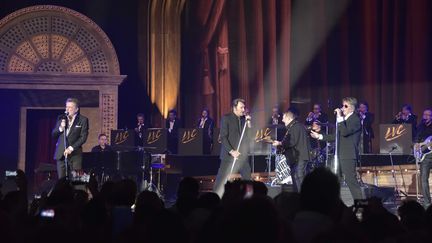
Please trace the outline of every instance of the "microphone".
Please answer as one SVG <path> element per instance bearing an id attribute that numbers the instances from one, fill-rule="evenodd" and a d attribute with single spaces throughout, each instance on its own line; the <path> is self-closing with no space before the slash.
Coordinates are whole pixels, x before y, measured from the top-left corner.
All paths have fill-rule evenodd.
<path id="1" fill-rule="evenodd" d="M 247 124 L 250 129 L 251 126 L 251 116 L 250 115 L 246 115 L 245 118 Z"/>
<path id="2" fill-rule="evenodd" d="M 66 110 L 63 114 L 59 115 L 58 119 L 66 119 L 68 117 L 68 113 Z"/>
<path id="3" fill-rule="evenodd" d="M 392 146 L 391 150 L 388 152 L 390 153 L 397 149 L 397 146 L 395 145 L 393 146 Z"/>
<path id="4" fill-rule="evenodd" d="M 342 106 L 341 108 L 337 108 L 334 110 L 334 114 L 337 115 L 338 114 L 338 110 L 340 110 L 341 112 L 342 117 L 343 115 L 342 110 L 343 108 Z"/>

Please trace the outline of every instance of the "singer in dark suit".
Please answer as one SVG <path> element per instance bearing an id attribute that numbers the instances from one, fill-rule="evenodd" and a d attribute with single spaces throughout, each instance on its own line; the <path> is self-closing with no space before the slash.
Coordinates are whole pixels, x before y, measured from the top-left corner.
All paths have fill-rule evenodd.
<path id="1" fill-rule="evenodd" d="M 57 162 L 57 168 L 58 178 L 62 178 L 66 176 L 65 161 L 65 157 L 67 157 L 68 167 L 68 175 L 70 171 L 69 168 L 73 170 L 80 170 L 82 167 L 82 145 L 87 141 L 89 127 L 88 118 L 79 114 L 79 104 L 77 99 L 73 98 L 68 98 L 66 101 L 66 108 L 65 115 L 59 116 L 57 123 L 52 131 L 52 135 L 57 141 L 54 158 Z M 66 132 L 66 146 L 64 142 L 65 138 L 64 138 Z"/>
<path id="2" fill-rule="evenodd" d="M 357 102 L 356 98 L 351 97 L 347 97 L 342 100 L 344 107 L 335 109 L 335 112 L 337 116 L 338 142 L 338 152 L 339 166 L 342 172 L 345 176 L 345 180 L 351 192 L 353 199 L 363 199 L 363 196 L 359 182 L 357 179 L 356 167 L 359 157 L 359 145 L 361 133 L 362 132 L 360 119 L 356 111 Z M 335 134 L 328 134 L 330 135 L 321 134 L 311 131 L 311 136 L 320 140 L 329 141 L 335 141 Z"/>
<path id="3" fill-rule="evenodd" d="M 296 192 L 300 192 L 301 184 L 306 173 L 306 167 L 311 159 L 310 154 L 311 147 L 310 146 L 310 140 L 307 132 L 304 126 L 297 119 L 298 115 L 298 111 L 291 107 L 288 111 L 283 114 L 283 121 L 286 127 L 286 133 L 282 141 L 274 141 L 272 146 L 280 146 L 287 160 L 287 163 L 290 168 L 293 181 L 293 187 Z"/>
<path id="4" fill-rule="evenodd" d="M 182 127 L 180 119 L 177 118 L 177 113 L 175 109 L 169 111 L 168 118 L 165 123 L 165 126 L 168 130 L 168 149 L 171 154 L 177 154 L 178 138 L 178 129 Z"/>
<path id="5" fill-rule="evenodd" d="M 204 154 L 210 154 L 211 150 L 212 142 L 213 138 L 214 122 L 212 118 L 210 118 L 210 114 L 208 109 L 203 109 L 201 114 L 201 118 L 198 120 L 197 124 L 197 128 L 199 128 L 203 129 L 203 136 L 204 150 Z"/>
<path id="6" fill-rule="evenodd" d="M 232 103 L 232 112 L 223 116 L 221 123 L 220 136 L 222 146 L 221 147 L 220 158 L 221 162 L 214 186 L 214 191 L 220 196 L 222 196 L 224 191 L 224 186 L 230 175 L 234 159 L 237 158 L 232 173 L 240 172 L 242 179 L 249 180 L 251 179 L 251 168 L 248 162 L 248 157 L 250 137 L 249 133 L 251 128 L 250 123 L 250 117 L 245 115 L 245 101 L 242 99 L 235 99 Z M 238 148 L 242 131 L 246 125 L 244 136 L 241 142 L 239 149 Z"/>

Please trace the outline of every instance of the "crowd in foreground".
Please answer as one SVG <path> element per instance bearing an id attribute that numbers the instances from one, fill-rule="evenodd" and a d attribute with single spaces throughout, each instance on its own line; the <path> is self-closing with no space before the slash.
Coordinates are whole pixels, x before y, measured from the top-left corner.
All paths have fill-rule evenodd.
<path id="1" fill-rule="evenodd" d="M 177 199 L 174 205 L 168 208 L 155 192 L 147 191 L 137 192 L 137 185 L 133 180 L 125 179 L 117 181 L 110 181 L 98 186 L 93 177 L 85 190 L 76 190 L 67 180 L 59 180 L 51 192 L 35 199 L 29 205 L 27 195 L 27 185 L 24 173 L 19 171 L 16 181 L 18 190 L 1 195 L 0 210 L 0 242 L 143 242 L 184 243 L 207 242 L 211 243 L 222 242 L 299 242 L 431 242 L 432 222 L 432 210 L 430 206 L 426 211 L 417 201 L 403 201 L 398 209 L 398 215 L 394 215 L 385 209 L 379 198 L 372 198 L 354 207 L 348 207 L 341 201 L 339 180 L 333 173 L 324 168 L 318 168 L 306 176 L 301 187 L 301 193 L 283 192 L 273 199 L 267 196 L 267 188 L 263 183 L 250 181 L 237 181 L 226 183 L 225 192 L 221 199 L 214 193 L 200 193 L 199 182 L 192 178 L 184 178 L 178 186 Z"/>

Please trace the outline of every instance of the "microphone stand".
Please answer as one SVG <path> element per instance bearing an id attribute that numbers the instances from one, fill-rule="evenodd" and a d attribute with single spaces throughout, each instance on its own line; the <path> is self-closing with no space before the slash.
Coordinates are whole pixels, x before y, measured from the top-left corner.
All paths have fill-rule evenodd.
<path id="1" fill-rule="evenodd" d="M 395 197 L 394 198 L 394 203 L 396 203 L 396 200 L 398 196 L 399 198 L 401 193 L 406 195 L 406 194 L 399 190 L 397 183 L 395 172 L 395 169 L 393 159 L 392 152 L 398 147 L 393 147 L 388 153 L 389 155 L 392 168 L 392 175 L 394 183 L 395 188 L 394 193 Z M 402 177 L 403 179 L 403 176 Z"/>
<path id="2" fill-rule="evenodd" d="M 336 115 L 335 128 L 335 144 L 334 157 L 333 170 L 336 175 L 338 175 L 338 168 L 339 160 L 338 155 L 339 139 L 339 135 L 338 126 L 337 117 Z"/>
<path id="3" fill-rule="evenodd" d="M 239 151 L 241 143 L 243 139 L 246 128 L 248 121 L 246 121 L 243 127 L 240 139 L 239 138 L 239 143 L 238 143 L 236 151 Z M 229 175 L 226 179 L 227 182 L 228 178 L 229 177 L 230 177 L 233 172 L 234 167 L 236 162 L 238 159 L 239 158 L 234 158 Z"/>
<path id="4" fill-rule="evenodd" d="M 66 124 L 65 128 L 63 132 L 64 134 L 63 139 L 64 137 L 63 143 L 64 141 L 64 151 L 66 151 L 68 146 L 67 145 L 67 133 L 69 125 L 68 123 L 69 123 L 67 115 L 65 117 Z M 65 167 L 65 176 L 66 180 L 69 180 L 69 176 L 68 161 L 67 155 L 65 155 L 65 161 L 64 159 Z"/>

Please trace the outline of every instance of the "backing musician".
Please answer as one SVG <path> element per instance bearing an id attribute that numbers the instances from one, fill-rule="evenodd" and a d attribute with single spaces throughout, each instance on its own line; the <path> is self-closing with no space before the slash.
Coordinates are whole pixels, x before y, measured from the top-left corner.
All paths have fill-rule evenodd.
<path id="1" fill-rule="evenodd" d="M 206 108 L 204 109 L 203 109 L 201 113 L 201 117 L 198 121 L 197 124 L 197 128 L 202 128 L 204 132 L 203 136 L 204 150 L 204 154 L 210 154 L 211 150 L 212 142 L 214 127 L 214 122 L 212 118 L 210 118 L 210 114 L 209 110 Z"/>
<path id="2" fill-rule="evenodd" d="M 166 119 L 165 126 L 168 130 L 168 151 L 172 154 L 177 154 L 178 133 L 178 129 L 183 127 L 180 120 L 177 116 L 177 111 L 173 109 L 168 112 L 168 119 Z"/>
<path id="3" fill-rule="evenodd" d="M 306 120 L 305 124 L 309 126 L 310 126 L 315 122 L 319 124 L 328 122 L 328 119 L 327 114 L 323 113 L 322 110 L 321 105 L 317 103 L 316 102 L 313 106 L 313 110 L 310 112 L 309 113 L 306 119 Z"/>
<path id="4" fill-rule="evenodd" d="M 322 110 L 321 106 L 318 102 L 313 105 L 313 110 L 309 113 L 306 119 L 305 124 L 308 130 L 312 130 L 316 132 L 321 132 L 321 131 L 325 132 L 325 126 L 323 129 L 323 125 L 328 125 L 328 119 L 327 114 L 323 113 Z M 324 149 L 326 145 L 326 141 L 318 141 L 315 139 L 311 139 L 311 147 L 314 151 L 314 156 L 318 156 L 322 149 Z"/>
<path id="5" fill-rule="evenodd" d="M 136 134 L 135 139 L 135 144 L 138 146 L 143 146 L 143 142 L 145 129 L 150 128 L 150 126 L 146 123 L 145 122 L 145 115 L 142 113 L 138 113 L 136 117 L 137 121 L 137 124 L 134 130 Z"/>
<path id="6" fill-rule="evenodd" d="M 94 146 L 91 150 L 91 152 L 112 152 L 113 150 L 111 146 L 107 144 L 109 143 L 108 142 L 106 134 L 103 134 L 103 133 L 98 136 L 98 145 Z"/>
<path id="7" fill-rule="evenodd" d="M 395 124 L 411 124 L 412 126 L 412 137 L 415 138 L 416 129 L 417 121 L 417 116 L 413 114 L 412 113 L 412 106 L 408 104 L 404 104 L 402 107 L 402 110 L 396 114 L 394 119 L 392 123 Z"/>
<path id="8" fill-rule="evenodd" d="M 272 108 L 272 114 L 269 120 L 268 124 L 271 125 L 278 125 L 283 124 L 282 118 L 282 114 L 280 113 L 279 106 L 277 105 Z"/>
<path id="9" fill-rule="evenodd" d="M 309 137 L 305 128 L 297 119 L 298 113 L 296 109 L 291 108 L 283 114 L 282 120 L 286 126 L 286 133 L 282 141 L 274 141 L 272 146 L 276 146 L 280 147 L 286 158 L 291 171 L 291 175 L 293 180 L 294 191 L 300 192 L 301 184 L 305 176 L 306 172 L 306 167 L 310 160 L 310 144 Z"/>
<path id="10" fill-rule="evenodd" d="M 424 206 L 427 207 L 431 204 L 430 190 L 429 187 L 429 176 L 432 165 L 432 153 L 427 155 L 426 155 L 424 159 L 421 163 L 420 170 L 421 183 L 422 191 Z M 415 142 L 414 147 L 418 148 L 426 143 L 423 142 L 430 136 L 432 136 L 432 109 L 430 108 L 423 111 L 423 118 L 421 122 L 418 127 L 417 134 L 414 141 Z"/>
<path id="11" fill-rule="evenodd" d="M 369 106 L 367 102 L 361 102 L 359 106 L 358 113 L 360 118 L 362 129 L 362 142 L 361 144 L 362 148 L 361 152 L 366 153 L 372 153 L 372 139 L 374 138 L 374 134 L 372 126 L 374 119 L 374 114 L 370 112 L 369 111 Z"/>

